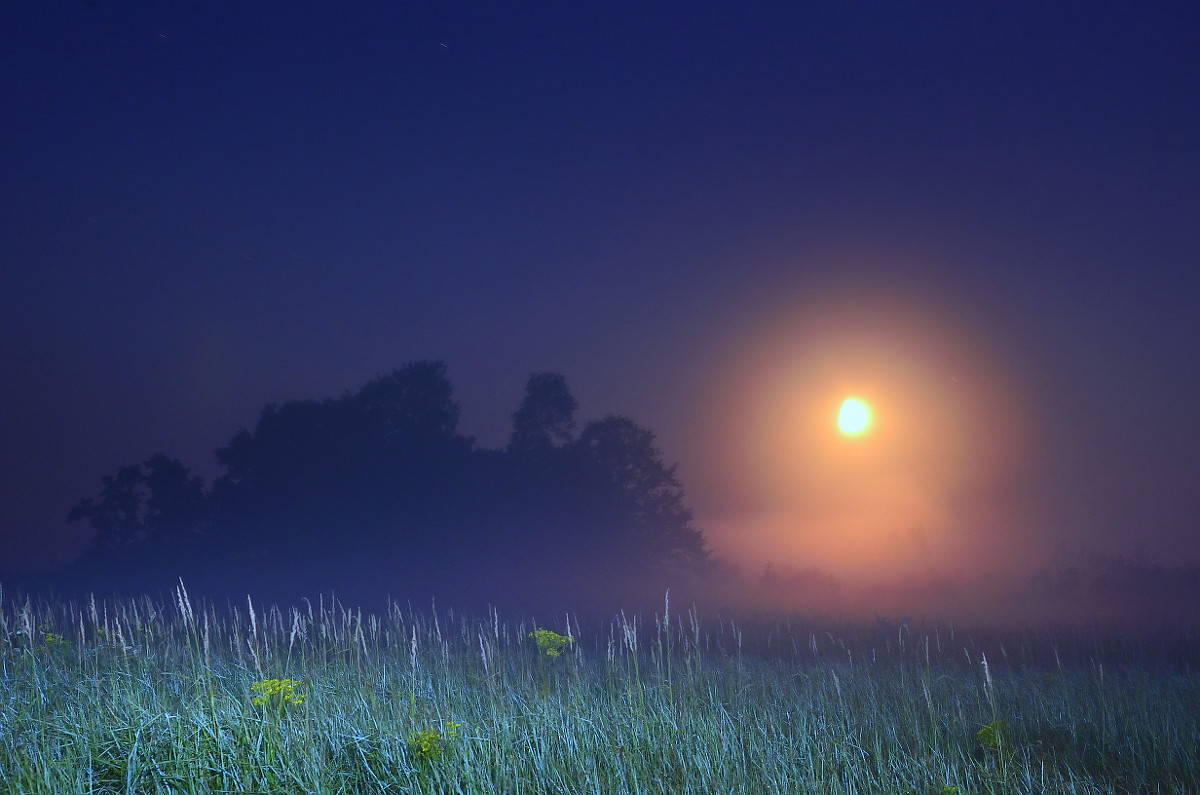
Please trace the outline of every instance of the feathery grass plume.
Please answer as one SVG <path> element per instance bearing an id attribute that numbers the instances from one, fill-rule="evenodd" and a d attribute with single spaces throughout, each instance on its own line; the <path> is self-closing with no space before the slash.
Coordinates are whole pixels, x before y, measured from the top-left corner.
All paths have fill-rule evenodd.
<path id="1" fill-rule="evenodd" d="M 994 714 L 996 710 L 996 706 L 994 691 L 994 687 L 986 655 L 985 653 L 981 655 L 981 664 L 985 680 L 985 695 Z"/>

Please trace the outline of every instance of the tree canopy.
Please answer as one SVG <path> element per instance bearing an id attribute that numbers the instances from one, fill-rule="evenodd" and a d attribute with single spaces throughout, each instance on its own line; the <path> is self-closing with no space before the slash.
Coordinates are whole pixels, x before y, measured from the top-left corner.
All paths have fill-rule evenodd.
<path id="1" fill-rule="evenodd" d="M 215 453 L 221 472 L 209 489 L 180 462 L 161 453 L 103 478 L 99 496 L 81 499 L 68 515 L 72 521 L 86 521 L 96 533 L 82 560 L 92 575 L 139 576 L 131 568 L 151 566 L 161 576 L 190 576 L 214 589 L 312 592 L 337 588 L 423 595 L 433 592 L 479 595 L 578 587 L 585 573 L 596 583 L 704 569 L 710 563 L 701 532 L 695 529 L 675 467 L 667 465 L 652 433 L 627 417 L 609 416 L 589 423 L 576 435 L 577 403 L 560 373 L 536 373 L 529 378 L 523 399 L 513 414 L 510 442 L 501 450 L 480 449 L 458 431 L 459 411 L 443 362 L 419 361 L 380 376 L 338 398 L 266 405 L 252 430 L 241 429 Z"/>
<path id="2" fill-rule="evenodd" d="M 530 376 L 523 401 L 512 417 L 512 433 L 508 450 L 517 453 L 535 453 L 572 443 L 577 423 L 573 417 L 579 405 L 571 394 L 563 376 L 556 373 L 539 373 Z"/>

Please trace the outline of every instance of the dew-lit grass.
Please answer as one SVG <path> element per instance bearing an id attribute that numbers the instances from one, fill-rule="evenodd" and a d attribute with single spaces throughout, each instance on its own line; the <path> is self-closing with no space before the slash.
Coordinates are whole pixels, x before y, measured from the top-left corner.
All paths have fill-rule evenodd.
<path id="1" fill-rule="evenodd" d="M 1200 675 L 1189 665 L 1149 659 L 1145 640 L 1027 633 L 985 641 L 949 627 L 882 624 L 858 628 L 787 618 L 740 621 L 665 604 L 657 615 L 587 621 L 566 615 L 466 617 L 446 609 L 415 610 L 395 605 L 378 617 L 325 601 L 279 610 L 247 602 L 217 609 L 179 591 L 172 600 L 74 603 L 7 600 L 0 612 L 0 792 L 529 793 L 1067 793 L 1200 792 Z"/>

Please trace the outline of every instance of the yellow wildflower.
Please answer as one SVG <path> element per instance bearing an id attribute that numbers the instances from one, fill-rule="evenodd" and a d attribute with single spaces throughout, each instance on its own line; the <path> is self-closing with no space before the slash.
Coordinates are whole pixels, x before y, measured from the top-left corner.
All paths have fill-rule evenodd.
<path id="1" fill-rule="evenodd" d="M 251 699 L 255 706 L 272 705 L 272 699 L 276 699 L 275 703 L 282 709 L 284 704 L 290 703 L 298 706 L 303 703 L 305 696 L 295 690 L 302 683 L 297 680 L 289 679 L 271 679 L 256 682 L 251 685 L 251 691 L 259 693 Z"/>
<path id="2" fill-rule="evenodd" d="M 573 636 L 564 636 L 550 630 L 538 629 L 533 632 L 529 633 L 529 637 L 534 638 L 540 651 L 551 657 L 559 657 L 562 649 L 574 642 Z"/>

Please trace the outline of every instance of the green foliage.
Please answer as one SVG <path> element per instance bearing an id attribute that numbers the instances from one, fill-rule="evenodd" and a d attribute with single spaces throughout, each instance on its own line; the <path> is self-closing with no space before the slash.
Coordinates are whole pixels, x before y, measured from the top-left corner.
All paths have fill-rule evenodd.
<path id="1" fill-rule="evenodd" d="M 556 658 L 560 656 L 562 649 L 574 643 L 574 638 L 570 636 L 563 636 L 551 630 L 538 629 L 529 633 L 529 637 L 534 638 L 540 652 L 549 657 Z"/>
<path id="2" fill-rule="evenodd" d="M 297 706 L 303 704 L 305 697 L 302 693 L 297 693 L 296 688 L 302 684 L 298 681 L 291 679 L 268 679 L 254 682 L 251 686 L 251 691 L 258 694 L 252 697 L 252 703 L 257 706 L 275 707 L 281 710 L 289 704 Z"/>
<path id="3" fill-rule="evenodd" d="M 45 632 L 43 635 L 43 643 L 49 648 L 60 648 L 70 645 L 63 635 L 51 632 Z"/>
<path id="4" fill-rule="evenodd" d="M 1004 736 L 1006 721 L 1002 720 L 995 720 L 981 727 L 976 733 L 976 740 L 985 748 L 991 750 L 1001 750 L 1004 745 Z"/>
<path id="5" fill-rule="evenodd" d="M 460 723 L 446 722 L 443 729 L 429 728 L 411 733 L 409 740 L 410 745 L 417 759 L 421 762 L 429 762 L 437 760 L 443 756 L 446 744 L 458 736 L 457 729 L 461 727 Z"/>

